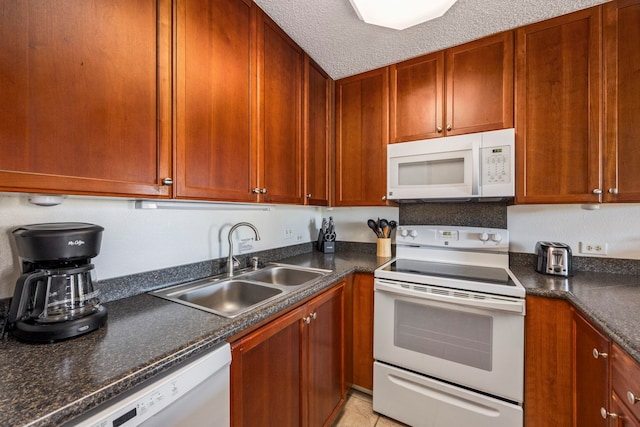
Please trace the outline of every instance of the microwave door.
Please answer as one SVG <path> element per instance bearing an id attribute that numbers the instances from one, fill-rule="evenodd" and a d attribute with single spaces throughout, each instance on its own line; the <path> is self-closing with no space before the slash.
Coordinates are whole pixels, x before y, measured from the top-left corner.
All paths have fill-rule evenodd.
<path id="1" fill-rule="evenodd" d="M 477 195 L 478 187 L 478 179 L 477 172 L 473 166 L 477 154 L 477 150 L 470 149 L 466 150 L 416 155 L 389 157 L 389 178 L 388 187 L 390 199 L 460 198 L 467 198 Z"/>

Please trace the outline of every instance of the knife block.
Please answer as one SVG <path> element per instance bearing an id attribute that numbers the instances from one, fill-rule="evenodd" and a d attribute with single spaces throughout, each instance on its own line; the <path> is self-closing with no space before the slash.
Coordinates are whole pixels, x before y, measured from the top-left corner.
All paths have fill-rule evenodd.
<path id="1" fill-rule="evenodd" d="M 331 240 L 331 241 L 325 239 L 325 235 L 323 234 L 321 229 L 319 233 L 318 238 L 318 250 L 325 253 L 334 253 L 335 251 L 335 240 Z M 335 239 L 335 233 L 333 233 L 332 238 Z"/>

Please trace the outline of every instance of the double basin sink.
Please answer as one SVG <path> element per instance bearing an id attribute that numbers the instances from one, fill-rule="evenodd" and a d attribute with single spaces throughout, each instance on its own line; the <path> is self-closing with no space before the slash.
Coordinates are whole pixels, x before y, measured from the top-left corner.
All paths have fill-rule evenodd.
<path id="1" fill-rule="evenodd" d="M 216 314 L 228 318 L 233 318 L 258 306 L 302 287 L 330 273 L 332 271 L 281 264 L 271 264 L 261 269 L 239 272 L 231 278 L 218 276 L 169 287 L 156 291 L 150 292 L 150 294 L 169 300 Z"/>

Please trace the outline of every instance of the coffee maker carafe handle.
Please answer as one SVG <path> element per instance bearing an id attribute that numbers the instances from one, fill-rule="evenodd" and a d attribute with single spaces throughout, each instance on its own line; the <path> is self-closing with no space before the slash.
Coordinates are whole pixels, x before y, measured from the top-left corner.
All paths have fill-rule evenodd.
<path id="1" fill-rule="evenodd" d="M 7 320 L 9 323 L 13 323 L 23 318 L 30 300 L 31 290 L 32 286 L 41 278 L 47 276 L 48 272 L 41 270 L 39 271 L 22 274 L 17 281 L 13 297 L 11 302 Z"/>

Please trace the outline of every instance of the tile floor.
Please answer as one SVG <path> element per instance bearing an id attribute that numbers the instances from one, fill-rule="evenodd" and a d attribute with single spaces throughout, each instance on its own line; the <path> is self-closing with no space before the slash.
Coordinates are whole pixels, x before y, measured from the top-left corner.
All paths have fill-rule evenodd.
<path id="1" fill-rule="evenodd" d="M 372 396 L 353 389 L 347 393 L 347 400 L 342 412 L 336 421 L 333 427 L 404 427 L 406 425 L 376 413 L 372 409 Z"/>

